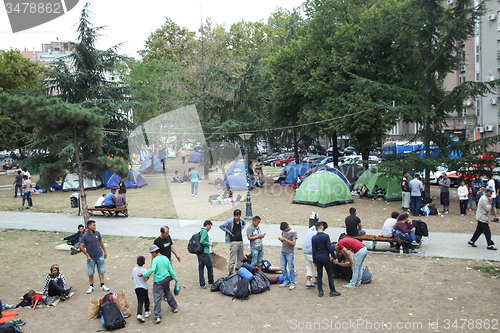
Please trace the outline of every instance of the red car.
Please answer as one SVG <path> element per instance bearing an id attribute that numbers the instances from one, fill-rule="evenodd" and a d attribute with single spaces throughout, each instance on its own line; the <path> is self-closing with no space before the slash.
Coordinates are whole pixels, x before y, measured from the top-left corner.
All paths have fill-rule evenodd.
<path id="1" fill-rule="evenodd" d="M 271 165 L 280 167 L 284 167 L 290 163 L 290 162 L 295 160 L 295 155 L 292 151 L 291 153 L 286 153 L 281 157 L 271 162 Z M 301 154 L 299 154 L 299 157 L 303 155 Z"/>
<path id="2" fill-rule="evenodd" d="M 467 179 L 471 181 L 473 180 L 476 173 L 478 173 L 476 170 L 477 165 L 473 165 L 472 167 L 469 167 L 464 170 L 461 170 L 461 172 L 456 172 L 448 174 L 448 178 L 450 178 L 451 186 L 459 186 L 460 184 L 460 180 L 463 179 Z M 480 176 L 484 176 L 485 172 L 492 171 L 495 167 L 492 165 L 482 165 L 482 169 L 485 170 L 480 172 Z"/>
<path id="3" fill-rule="evenodd" d="M 477 158 L 482 159 L 495 159 L 500 157 L 500 153 L 496 152 L 487 152 L 487 153 L 480 155 L 477 156 Z"/>

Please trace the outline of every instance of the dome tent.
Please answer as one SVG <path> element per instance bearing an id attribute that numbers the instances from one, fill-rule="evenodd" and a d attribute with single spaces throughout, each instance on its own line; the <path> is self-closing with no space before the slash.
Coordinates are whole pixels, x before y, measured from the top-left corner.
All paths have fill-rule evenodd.
<path id="1" fill-rule="evenodd" d="M 297 176 L 302 175 L 313 165 L 309 163 L 301 163 L 292 168 L 286 180 L 285 179 L 285 183 L 293 183 L 295 179 Z"/>
<path id="2" fill-rule="evenodd" d="M 345 175 L 351 185 L 354 185 L 359 178 L 365 171 L 363 167 L 357 164 L 344 164 L 339 166 L 339 170 Z"/>
<path id="3" fill-rule="evenodd" d="M 308 177 L 300 186 L 293 199 L 292 203 L 300 204 L 315 205 L 323 208 L 335 205 L 345 204 L 354 202 L 346 183 L 338 176 L 332 172 L 316 172 Z"/>
<path id="4" fill-rule="evenodd" d="M 163 173 L 163 168 L 159 160 L 155 155 L 152 160 L 152 158 L 150 157 L 143 162 L 139 170 L 139 172 L 144 173 L 146 173 L 146 170 L 151 167 L 152 163 L 155 163 L 153 164 L 154 168 L 154 172 Z"/>
<path id="5" fill-rule="evenodd" d="M 236 162 L 230 167 L 226 173 L 225 178 L 225 187 L 227 188 L 229 187 L 234 190 L 247 190 L 247 174 L 245 164 L 244 162 Z"/>
<path id="6" fill-rule="evenodd" d="M 353 189 L 357 190 L 361 188 L 363 184 L 367 185 L 372 176 L 378 172 L 378 168 L 375 166 L 366 170 L 358 179 L 353 187 Z"/>
<path id="7" fill-rule="evenodd" d="M 64 192 L 73 191 L 79 191 L 79 178 L 77 173 L 68 173 L 65 177 L 61 185 L 62 189 Z M 83 182 L 84 186 L 84 190 L 95 190 L 102 187 L 103 186 L 101 181 L 88 178 L 84 178 Z"/>
<path id="8" fill-rule="evenodd" d="M 203 159 L 203 154 L 202 152 L 194 151 L 196 152 L 192 153 L 188 160 L 189 163 L 201 163 Z"/>
<path id="9" fill-rule="evenodd" d="M 397 201 L 402 200 L 402 192 L 400 183 L 401 179 L 397 177 L 388 178 L 380 173 L 375 173 L 370 179 L 366 185 L 368 189 L 368 197 L 383 197 L 387 201 Z M 385 188 L 386 194 L 384 195 L 372 195 L 375 189 L 375 185 L 377 185 L 381 188 Z M 412 178 L 408 177 L 408 182 Z"/>
<path id="10" fill-rule="evenodd" d="M 148 185 L 144 179 L 136 170 L 130 169 L 129 172 L 129 176 L 125 179 L 124 184 L 126 188 L 139 188 Z M 106 188 L 118 188 L 118 185 L 122 179 L 119 175 L 115 173 L 111 173 L 110 171 L 106 170 L 103 176 L 104 182 L 103 182 Z"/>

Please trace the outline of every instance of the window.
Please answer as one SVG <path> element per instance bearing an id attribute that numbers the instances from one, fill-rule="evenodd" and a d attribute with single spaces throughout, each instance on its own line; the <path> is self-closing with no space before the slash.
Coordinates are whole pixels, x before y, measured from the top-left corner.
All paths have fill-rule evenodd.
<path id="1" fill-rule="evenodd" d="M 476 81 L 480 81 L 480 76 L 478 72 L 476 74 Z"/>
<path id="2" fill-rule="evenodd" d="M 465 81 L 465 75 L 464 73 L 460 73 L 459 76 L 459 84 L 462 85 Z"/>
<path id="3" fill-rule="evenodd" d="M 480 46 L 476 45 L 475 52 L 475 61 L 478 62 L 480 61 L 479 56 L 479 47 Z"/>
<path id="4" fill-rule="evenodd" d="M 55 46 L 54 51 L 60 51 L 60 48 L 56 47 Z"/>
<path id="5" fill-rule="evenodd" d="M 479 117 L 480 115 L 480 103 L 481 99 L 479 98 L 477 98 L 476 101 L 476 116 Z"/>
<path id="6" fill-rule="evenodd" d="M 399 120 L 396 124 L 391 130 L 389 134 L 392 135 L 399 135 L 400 133 L 400 125 Z"/>

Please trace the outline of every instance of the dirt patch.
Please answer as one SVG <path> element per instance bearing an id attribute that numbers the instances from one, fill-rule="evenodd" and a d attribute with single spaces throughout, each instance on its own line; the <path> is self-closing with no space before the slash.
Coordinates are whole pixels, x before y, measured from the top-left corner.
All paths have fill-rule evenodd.
<path id="1" fill-rule="evenodd" d="M 162 332 L 166 330 L 180 332 L 220 332 L 311 331 L 308 327 L 316 327 L 317 331 L 362 332 L 385 331 L 426 332 L 461 331 L 460 327 L 470 332 L 499 330 L 498 297 L 500 279 L 485 278 L 481 272 L 471 267 L 494 264 L 486 261 L 444 259 L 369 252 L 365 262 L 374 275 L 371 283 L 349 291 L 342 288 L 344 281 L 335 280 L 336 289 L 343 295 L 334 299 L 329 297 L 318 298 L 317 290 L 305 290 L 305 266 L 301 250 L 296 249 L 295 258 L 297 288 L 292 291 L 272 285 L 269 292 L 252 296 L 246 301 L 234 301 L 218 292 L 214 293 L 199 288 L 196 256 L 187 253 L 185 241 L 176 241 L 174 246 L 182 258 L 180 263 L 174 260 L 173 265 L 183 287 L 176 299 L 179 305 L 179 314 L 171 313 L 166 303 L 162 302 L 163 322 L 157 326 L 151 317 L 141 325 L 133 316 L 129 318 L 123 332 Z M 14 304 L 30 289 L 41 291 L 50 266 L 57 262 L 69 283 L 76 291 L 74 296 L 53 308 L 19 309 L 20 317 L 27 322 L 22 332 L 94 332 L 103 329 L 98 320 L 87 321 L 88 302 L 101 298 L 105 293 L 98 290 L 87 296 L 86 259 L 80 254 L 72 256 L 67 252 L 53 249 L 66 234 L 51 232 L 1 230 L 0 235 L 0 263 L 5 269 L 0 272 L 2 283 L 2 303 Z M 106 283 L 114 292 L 125 291 L 133 315 L 136 313 L 136 299 L 131 279 L 131 273 L 138 255 L 147 257 L 146 268 L 151 266 L 151 258 L 147 250 L 153 240 L 149 239 L 102 235 L 109 255 L 106 261 Z M 266 247 L 265 258 L 275 265 L 279 265 L 280 247 Z M 215 251 L 227 257 L 229 252 L 227 244 L 215 244 Z M 225 273 L 215 270 L 215 278 L 221 277 Z M 150 297 L 152 301 L 152 282 L 149 281 Z M 175 229 L 171 234 L 175 239 Z M 438 326 L 428 326 L 437 322 Z"/>

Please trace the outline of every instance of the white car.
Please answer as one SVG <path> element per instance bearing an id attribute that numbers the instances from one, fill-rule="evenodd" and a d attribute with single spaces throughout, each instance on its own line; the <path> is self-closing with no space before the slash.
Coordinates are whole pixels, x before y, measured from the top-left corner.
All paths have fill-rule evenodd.
<path id="1" fill-rule="evenodd" d="M 362 156 L 360 155 L 357 155 L 353 156 L 348 156 L 340 157 L 339 160 L 339 165 L 344 164 L 357 164 L 362 165 Z M 382 160 L 377 157 L 373 156 L 369 156 L 368 161 L 369 166 L 371 166 L 380 163 L 381 161 Z M 333 168 L 333 162 L 325 164 L 328 167 Z"/>
<path id="2" fill-rule="evenodd" d="M 432 184 L 438 184 L 438 183 L 441 179 L 443 174 L 447 174 L 456 173 L 456 171 L 448 171 L 448 168 L 444 166 L 438 166 L 437 171 L 431 171 L 429 177 L 431 185 Z"/>

